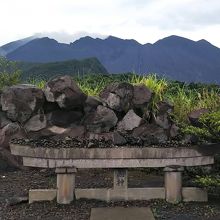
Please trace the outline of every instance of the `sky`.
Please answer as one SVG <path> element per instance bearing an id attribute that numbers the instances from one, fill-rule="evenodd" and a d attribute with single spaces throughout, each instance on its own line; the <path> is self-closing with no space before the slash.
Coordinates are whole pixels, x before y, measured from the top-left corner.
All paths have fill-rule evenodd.
<path id="1" fill-rule="evenodd" d="M 87 35 L 94 37 L 104 38 L 111 35 L 125 39 L 134 39 L 141 43 L 153 43 L 162 38 L 172 35 L 177 35 L 194 40 L 206 39 L 213 44 L 220 47 L 220 0 L 0 0 L 0 45 L 19 39 L 34 35 L 39 36 L 48 36 L 62 42 L 68 43 Z"/>

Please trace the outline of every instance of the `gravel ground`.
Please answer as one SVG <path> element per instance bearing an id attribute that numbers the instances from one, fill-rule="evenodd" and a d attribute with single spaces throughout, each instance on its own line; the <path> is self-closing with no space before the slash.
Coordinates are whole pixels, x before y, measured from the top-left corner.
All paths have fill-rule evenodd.
<path id="1" fill-rule="evenodd" d="M 69 137 L 61 138 L 47 137 L 49 138 L 33 139 L 13 139 L 12 138 L 11 143 L 22 145 L 27 145 L 32 147 L 36 147 L 57 148 L 107 148 L 111 148 L 122 147 L 122 146 L 127 147 L 148 147 L 146 146 L 153 147 L 189 147 L 192 145 L 184 143 L 183 143 L 179 141 L 172 140 L 165 143 L 151 144 L 147 144 L 137 138 L 131 138 L 133 137 L 126 138 L 127 140 L 127 144 L 120 146 L 115 145 L 112 141 L 100 140 L 95 140 L 97 139 L 92 140 L 84 138 L 83 139 L 79 138 L 75 138 Z"/>
<path id="2" fill-rule="evenodd" d="M 42 202 L 30 204 L 26 203 L 22 203 L 14 205 L 9 205 L 5 199 L 18 196 L 27 196 L 29 189 L 48 188 L 53 188 L 56 184 L 56 177 L 53 171 L 32 169 L 33 170 L 22 171 L 0 172 L 0 220 L 27 220 L 31 219 L 60 220 L 89 220 L 90 212 L 91 208 L 96 207 L 107 207 L 122 206 L 126 207 L 135 206 L 139 206 L 143 207 L 150 206 L 157 220 L 203 220 L 220 220 L 220 199 L 216 200 L 209 199 L 209 203 L 181 203 L 177 205 L 172 205 L 160 200 L 126 202 L 114 202 L 109 203 L 93 200 L 78 200 L 69 205 L 60 205 L 55 202 Z M 81 170 L 77 173 L 76 182 L 77 187 L 81 188 L 98 187 L 112 187 L 112 180 L 113 174 L 111 170 L 105 169 L 100 170 Z M 129 186 L 132 187 L 155 186 L 155 185 L 159 186 L 163 185 L 163 177 L 159 176 L 149 176 L 144 168 L 137 170 L 131 170 L 129 173 Z"/>

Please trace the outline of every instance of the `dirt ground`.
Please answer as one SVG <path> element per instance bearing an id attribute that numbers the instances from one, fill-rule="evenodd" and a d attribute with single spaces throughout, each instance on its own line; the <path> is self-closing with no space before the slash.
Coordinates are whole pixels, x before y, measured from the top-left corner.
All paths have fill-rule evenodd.
<path id="1" fill-rule="evenodd" d="M 141 201 L 125 202 L 112 202 L 108 203 L 94 200 L 78 200 L 69 205 L 60 205 L 55 202 L 57 201 L 47 202 L 42 202 L 30 204 L 26 202 L 14 205 L 10 204 L 10 198 L 21 196 L 27 196 L 29 189 L 55 188 L 56 182 L 56 177 L 53 171 L 34 169 L 24 171 L 12 171 L 4 172 L 0 171 L 0 220 L 33 220 L 37 219 L 50 220 L 89 220 L 90 212 L 91 208 L 96 207 L 105 207 L 124 206 L 122 207 L 138 206 L 143 207 L 150 206 L 157 220 L 209 220 L 220 220 L 220 198 L 210 198 L 208 203 L 182 203 L 175 205 L 169 204 L 162 200 Z M 101 170 L 81 170 L 77 173 L 76 184 L 78 188 L 107 187 L 112 187 L 113 183 L 113 170 L 103 169 Z M 145 169 L 138 170 L 129 170 L 129 187 L 159 186 L 163 186 L 163 176 L 151 175 L 149 176 Z"/>

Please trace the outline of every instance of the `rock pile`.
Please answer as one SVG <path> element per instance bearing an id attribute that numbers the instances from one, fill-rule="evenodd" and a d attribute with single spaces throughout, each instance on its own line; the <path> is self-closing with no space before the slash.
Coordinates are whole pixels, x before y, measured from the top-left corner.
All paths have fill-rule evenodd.
<path id="1" fill-rule="evenodd" d="M 93 140 L 101 140 L 110 141 L 116 145 L 130 144 L 129 143 L 146 145 L 164 143 L 178 135 L 178 128 L 169 117 L 173 110 L 173 106 L 169 103 L 164 101 L 157 103 L 157 110 L 151 110 L 151 104 L 154 94 L 144 85 L 132 85 L 126 82 L 109 84 L 101 93 L 99 97 L 93 97 L 85 95 L 70 76 L 62 76 L 48 82 L 43 90 L 31 85 L 25 84 L 9 87 L 3 90 L 1 94 L 0 111 L 0 149 L 7 148 L 9 140 L 13 137 L 17 137 L 27 139 L 51 138 L 64 137 L 79 138 Z M 196 124 L 195 114 L 191 116 L 191 120 Z"/>
<path id="2" fill-rule="evenodd" d="M 129 139 L 140 139 L 145 142 L 154 144 L 167 141 L 170 137 L 170 130 L 173 124 L 169 116 L 174 107 L 167 102 L 162 102 L 158 103 L 158 112 L 151 112 L 150 105 L 154 94 L 146 86 L 142 85 L 131 86 L 133 85 L 124 82 L 110 84 L 102 91 L 99 97 L 92 97 L 84 94 L 70 76 L 62 76 L 48 82 L 43 90 L 31 85 L 26 84 L 9 87 L 2 91 L 1 98 L 0 124 L 2 131 L 5 126 L 15 123 L 20 126 L 20 130 L 25 138 L 35 138 L 64 136 L 79 137 L 93 139 L 100 139 L 111 140 L 115 143 L 120 144 L 124 144 Z M 144 117 L 148 114 L 148 118 Z"/>

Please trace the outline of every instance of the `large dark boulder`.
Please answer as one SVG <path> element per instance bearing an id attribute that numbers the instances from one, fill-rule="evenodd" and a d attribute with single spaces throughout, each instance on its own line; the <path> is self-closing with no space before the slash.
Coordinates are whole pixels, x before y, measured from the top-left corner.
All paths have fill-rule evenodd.
<path id="1" fill-rule="evenodd" d="M 91 113 L 87 115 L 84 121 L 84 123 L 88 131 L 96 133 L 109 132 L 110 130 L 111 129 L 116 126 L 118 119 L 114 111 L 104 106 L 100 105 L 99 105 L 96 110 L 96 111 Z"/>
<path id="2" fill-rule="evenodd" d="M 124 82 L 122 83 L 114 83 L 107 86 L 100 94 L 100 96 L 103 102 L 107 104 L 108 107 L 116 111 L 122 112 L 127 112 L 132 106 L 132 101 L 134 88 L 133 87 L 131 84 Z"/>
<path id="3" fill-rule="evenodd" d="M 135 85 L 134 88 L 133 105 L 137 108 L 147 106 L 147 105 L 151 100 L 153 96 L 153 94 L 150 89 L 148 89 L 145 85 L 141 84 L 142 85 Z"/>
<path id="4" fill-rule="evenodd" d="M 59 110 L 48 113 L 47 116 L 48 124 L 50 125 L 54 125 L 62 127 L 67 127 L 74 123 L 74 124 L 78 124 L 81 120 L 83 116 L 82 112 L 78 111 L 73 111 L 75 110 L 70 111 L 66 110 L 62 109 L 64 110 Z"/>
<path id="5" fill-rule="evenodd" d="M 143 140 L 145 144 L 154 144 L 165 143 L 168 139 L 168 137 L 164 129 L 159 126 L 155 124 L 144 124 L 134 129 L 132 133 L 133 137 L 142 139 Z"/>
<path id="6" fill-rule="evenodd" d="M 57 102 L 60 108 L 71 109 L 82 107 L 84 104 L 87 96 L 83 93 L 75 81 L 74 82 L 70 76 L 62 76 L 60 77 L 59 77 L 49 81 L 46 85 L 44 91 L 46 98 L 48 102 Z"/>
<path id="7" fill-rule="evenodd" d="M 88 96 L 85 102 L 84 109 L 84 111 L 86 114 L 90 112 L 95 111 L 98 106 L 101 105 L 102 105 L 102 103 L 100 99 L 96 97 L 90 96 Z"/>
<path id="8" fill-rule="evenodd" d="M 16 85 L 5 89 L 2 94 L 1 97 L 2 110 L 6 112 L 8 118 L 12 120 L 13 121 L 17 121 L 21 123 L 23 123 L 27 121 L 32 115 L 40 109 L 41 109 L 44 103 L 45 99 L 44 94 L 42 90 L 32 85 L 24 84 L 20 85 Z"/>

